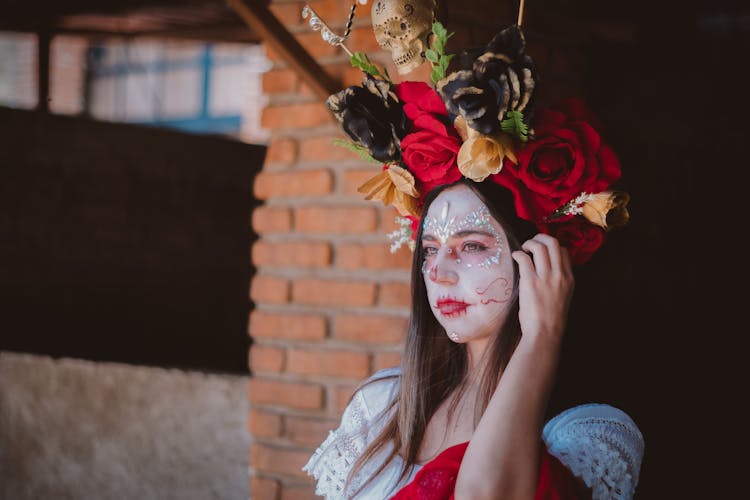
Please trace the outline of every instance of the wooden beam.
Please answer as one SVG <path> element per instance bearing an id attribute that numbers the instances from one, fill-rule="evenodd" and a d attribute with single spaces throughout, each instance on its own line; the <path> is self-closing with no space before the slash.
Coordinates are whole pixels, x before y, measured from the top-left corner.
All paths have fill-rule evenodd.
<path id="1" fill-rule="evenodd" d="M 50 86 L 50 55 L 51 33 L 49 29 L 44 29 L 37 32 L 37 39 L 38 45 L 37 50 L 38 56 L 37 61 L 38 65 L 37 70 L 38 79 L 37 86 L 37 103 L 36 110 L 43 112 L 49 112 Z"/>
<path id="2" fill-rule="evenodd" d="M 228 5 L 242 18 L 245 23 L 265 41 L 294 69 L 319 97 L 325 99 L 329 96 L 341 90 L 341 85 L 324 70 L 266 7 L 258 0 L 226 0 Z"/>

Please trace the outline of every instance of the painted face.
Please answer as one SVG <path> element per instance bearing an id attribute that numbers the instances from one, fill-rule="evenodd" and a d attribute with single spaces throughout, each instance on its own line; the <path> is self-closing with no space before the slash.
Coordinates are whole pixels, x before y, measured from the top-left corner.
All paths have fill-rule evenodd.
<path id="1" fill-rule="evenodd" d="M 421 242 L 425 258 L 422 268 L 429 302 L 435 316 L 453 341 L 461 343 L 471 340 L 490 337 L 497 332 L 505 319 L 512 294 L 514 271 L 506 236 L 499 224 L 490 214 L 486 206 L 470 188 L 460 185 L 444 191 L 434 200 L 423 220 L 423 234 Z"/>

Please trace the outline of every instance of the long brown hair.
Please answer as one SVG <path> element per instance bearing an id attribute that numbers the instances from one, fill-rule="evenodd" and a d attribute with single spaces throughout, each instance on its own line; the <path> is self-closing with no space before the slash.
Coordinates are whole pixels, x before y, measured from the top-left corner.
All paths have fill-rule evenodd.
<path id="1" fill-rule="evenodd" d="M 364 465 L 390 443 L 394 445 L 387 458 L 376 471 L 353 495 L 358 493 L 398 455 L 403 456 L 404 464 L 397 484 L 412 470 L 429 421 L 443 401 L 456 389 L 461 393 L 468 366 L 466 346 L 451 341 L 431 310 L 421 269 L 424 256 L 421 246 L 422 228 L 420 223 L 411 269 L 411 313 L 401 367 L 401 378 L 397 395 L 385 411 L 390 415 L 381 433 L 368 446 L 352 467 L 345 486 L 346 491 L 350 481 Z M 492 340 L 481 361 L 483 368 L 479 374 L 479 388 L 474 406 L 474 428 L 477 425 L 520 338 L 521 332 L 518 316 L 518 270 L 514 260 L 514 286 L 507 319 Z M 491 181 L 479 183 L 463 179 L 455 183 L 436 188 L 427 195 L 422 213 L 426 214 L 431 204 L 442 191 L 458 185 L 465 185 L 474 191 L 506 233 L 509 247 L 506 258 L 510 258 L 510 252 L 520 249 L 520 244 L 535 233 L 533 226 L 514 216 L 512 197 L 508 191 Z M 448 412 L 452 412 L 459 399 L 457 397 Z"/>

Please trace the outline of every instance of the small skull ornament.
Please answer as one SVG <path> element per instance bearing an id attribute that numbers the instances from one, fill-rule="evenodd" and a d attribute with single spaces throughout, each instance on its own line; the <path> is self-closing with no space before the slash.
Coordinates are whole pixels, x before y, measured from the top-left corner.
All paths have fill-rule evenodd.
<path id="1" fill-rule="evenodd" d="M 415 69 L 425 61 L 424 52 L 428 47 L 428 39 L 431 33 L 434 19 L 435 0 L 376 0 L 373 4 L 371 14 L 374 33 L 377 41 L 382 48 L 390 52 L 399 74 L 405 74 Z"/>

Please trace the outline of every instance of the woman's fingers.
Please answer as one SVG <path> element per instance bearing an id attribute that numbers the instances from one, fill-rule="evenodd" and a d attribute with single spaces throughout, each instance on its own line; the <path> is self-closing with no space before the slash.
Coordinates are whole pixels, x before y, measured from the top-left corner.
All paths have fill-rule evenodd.
<path id="1" fill-rule="evenodd" d="M 552 235 L 539 234 L 522 244 L 522 251 L 513 252 L 512 256 L 519 266 L 520 283 L 519 288 L 519 319 L 524 337 L 528 339 L 545 339 L 557 345 L 563 333 L 567 316 L 567 309 L 573 290 L 574 282 L 569 253 Z"/>
<path id="2" fill-rule="evenodd" d="M 571 258 L 568 249 L 564 247 L 561 247 L 562 267 L 563 275 L 568 279 L 573 281 L 574 277 Z"/>
<path id="3" fill-rule="evenodd" d="M 538 235 L 522 244 L 522 249 L 531 255 L 533 261 L 533 265 L 537 275 L 541 277 L 546 275 L 550 268 L 550 263 L 549 254 L 546 246 L 536 238 Z"/>
<path id="4" fill-rule="evenodd" d="M 519 269 L 519 275 L 521 279 L 530 275 L 535 272 L 533 263 L 530 255 L 523 251 L 514 251 L 511 255 L 518 265 Z"/>
<path id="5" fill-rule="evenodd" d="M 567 277 L 572 277 L 572 267 L 568 250 L 560 244 L 556 238 L 547 234 L 540 233 L 523 243 L 522 248 L 533 257 L 533 264 L 539 277 L 545 276 L 550 272 L 557 272 L 562 274 Z"/>
<path id="6" fill-rule="evenodd" d="M 543 234 L 539 233 L 534 237 L 541 243 L 546 246 L 549 258 L 550 266 L 551 271 L 563 272 L 563 265 L 562 248 L 557 239 L 547 234 Z"/>

